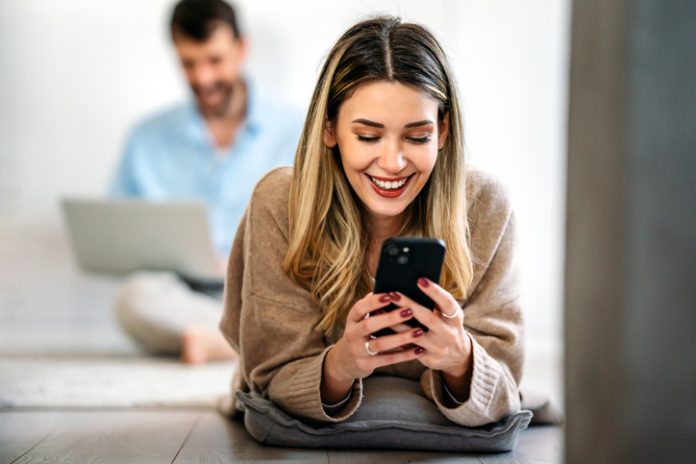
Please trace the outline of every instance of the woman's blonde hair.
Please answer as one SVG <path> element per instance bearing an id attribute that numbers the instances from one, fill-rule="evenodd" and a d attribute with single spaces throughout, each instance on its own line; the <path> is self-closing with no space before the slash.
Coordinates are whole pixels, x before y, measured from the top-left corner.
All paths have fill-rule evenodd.
<path id="1" fill-rule="evenodd" d="M 327 336 L 344 320 L 355 301 L 371 291 L 372 284 L 366 269 L 366 256 L 370 243 L 362 205 L 353 192 L 344 174 L 338 147 L 328 148 L 324 143 L 324 132 L 327 121 L 335 122 L 341 104 L 362 84 L 373 81 L 389 81 L 402 83 L 421 90 L 439 102 L 438 121 L 449 118 L 449 134 L 438 156 L 430 178 L 409 208 L 403 233 L 412 236 L 436 237 L 445 241 L 447 248 L 440 284 L 459 300 L 463 300 L 472 279 L 472 261 L 469 246 L 465 182 L 466 178 L 462 118 L 453 75 L 442 48 L 431 33 L 417 24 L 402 23 L 398 18 L 380 17 L 358 23 L 345 32 L 329 53 L 315 88 L 296 154 L 289 198 L 289 248 L 282 267 L 296 283 L 309 290 L 322 308 L 323 314 L 319 327 Z"/>

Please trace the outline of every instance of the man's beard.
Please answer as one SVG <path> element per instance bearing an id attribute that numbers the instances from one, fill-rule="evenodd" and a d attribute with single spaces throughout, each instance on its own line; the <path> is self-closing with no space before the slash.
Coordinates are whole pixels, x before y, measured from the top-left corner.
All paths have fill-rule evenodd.
<path id="1" fill-rule="evenodd" d="M 200 111 L 204 114 L 214 116 L 222 116 L 229 108 L 234 92 L 234 88 L 233 84 L 222 81 L 218 81 L 213 84 L 205 87 L 192 85 L 191 88 L 197 100 Z M 222 93 L 222 98 L 215 104 L 208 104 L 204 99 L 205 94 L 211 92 L 216 92 L 218 91 Z"/>

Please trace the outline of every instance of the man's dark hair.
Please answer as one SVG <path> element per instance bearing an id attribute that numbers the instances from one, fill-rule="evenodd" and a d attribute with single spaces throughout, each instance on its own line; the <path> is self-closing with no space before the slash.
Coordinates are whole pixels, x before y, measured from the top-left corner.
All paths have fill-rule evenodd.
<path id="1" fill-rule="evenodd" d="M 206 41 L 217 27 L 221 24 L 226 24 L 231 27 L 235 39 L 239 39 L 241 35 L 237 22 L 236 14 L 234 8 L 229 4 L 222 0 L 180 0 L 174 8 L 170 23 L 170 29 L 173 40 L 180 35 L 201 42 Z"/>

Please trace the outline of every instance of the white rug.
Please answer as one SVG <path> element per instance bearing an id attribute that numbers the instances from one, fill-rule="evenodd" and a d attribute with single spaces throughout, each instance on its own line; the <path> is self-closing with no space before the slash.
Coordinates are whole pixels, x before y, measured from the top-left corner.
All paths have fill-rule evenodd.
<path id="1" fill-rule="evenodd" d="M 0 359 L 0 408 L 24 408 L 29 407 L 52 408 L 119 408 L 142 407 L 188 407 L 215 408 L 220 399 L 229 393 L 231 379 L 236 366 L 236 362 L 215 363 L 199 366 L 188 366 L 176 360 L 153 358 L 87 358 L 5 357 Z"/>

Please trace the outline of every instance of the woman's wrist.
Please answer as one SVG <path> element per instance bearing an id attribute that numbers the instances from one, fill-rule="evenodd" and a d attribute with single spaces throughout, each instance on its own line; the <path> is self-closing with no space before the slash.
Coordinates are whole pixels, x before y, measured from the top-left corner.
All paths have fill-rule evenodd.
<path id="1" fill-rule="evenodd" d="M 468 399 L 470 390 L 471 381 L 471 377 L 473 369 L 466 369 L 463 374 L 457 373 L 453 374 L 449 372 L 442 372 L 444 382 L 447 388 L 452 395 L 458 402 L 463 403 Z"/>
<path id="2" fill-rule="evenodd" d="M 470 369 L 470 365 L 469 358 L 468 358 L 460 364 L 450 369 L 444 370 L 442 371 L 444 375 L 451 379 L 455 381 L 460 380 L 465 378 Z"/>
<path id="3" fill-rule="evenodd" d="M 442 371 L 443 379 L 448 389 L 458 402 L 464 402 L 468 399 L 473 371 L 473 357 L 470 349 L 469 352 L 464 361 L 458 364 L 454 367 L 450 369 Z"/>
<path id="4" fill-rule="evenodd" d="M 325 358 L 323 368 L 321 392 L 321 397 L 323 402 L 329 404 L 337 403 L 346 397 L 351 389 L 355 380 L 354 378 L 348 375 L 340 369 L 341 363 L 336 361 L 340 349 L 337 344 L 329 350 Z"/>

